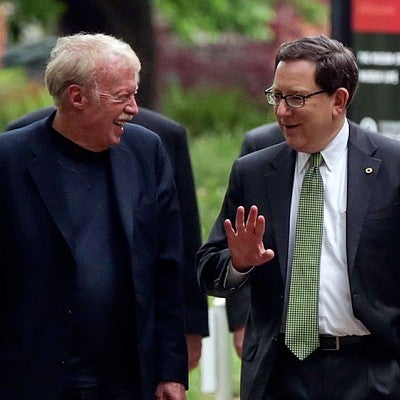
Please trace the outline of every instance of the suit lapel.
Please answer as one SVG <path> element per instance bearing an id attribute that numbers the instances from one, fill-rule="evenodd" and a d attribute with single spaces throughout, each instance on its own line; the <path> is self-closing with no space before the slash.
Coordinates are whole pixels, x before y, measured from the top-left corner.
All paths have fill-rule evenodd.
<path id="1" fill-rule="evenodd" d="M 71 217 L 64 193 L 64 189 L 60 175 L 60 167 L 55 155 L 56 150 L 50 136 L 51 132 L 48 129 L 44 131 L 34 131 L 29 144 L 29 146 L 32 152 L 36 155 L 29 165 L 28 168 L 34 182 L 43 201 L 55 223 L 71 249 L 73 249 L 75 239 L 73 221 Z"/>
<path id="2" fill-rule="evenodd" d="M 55 150 L 54 145 L 50 137 L 51 133 L 47 130 L 46 133 L 37 132 L 33 135 L 29 145 L 33 153 L 36 155 L 29 166 L 30 173 L 43 201 L 55 223 L 72 251 L 76 248 L 76 241 L 80 239 L 76 233 L 79 226 L 74 225 L 75 217 L 71 215 L 71 211 L 66 201 L 65 192 L 60 175 L 60 167 L 55 156 Z M 135 180 L 132 165 L 131 155 L 120 145 L 110 148 L 110 161 L 117 209 L 121 218 L 122 225 L 130 248 L 132 240 L 132 223 L 133 201 L 129 193 L 133 193 L 132 187 Z M 89 194 L 85 195 L 82 191 L 82 208 L 87 207 L 88 216 L 91 208 L 86 205 Z"/>
<path id="3" fill-rule="evenodd" d="M 266 188 L 271 204 L 271 213 L 274 217 L 273 220 L 273 230 L 275 234 L 277 250 L 283 279 L 285 282 L 288 259 L 288 255 L 287 251 L 288 247 L 289 228 L 290 220 L 290 207 L 292 194 L 293 180 L 293 174 L 295 163 L 295 152 L 285 143 L 281 152 L 275 158 L 272 163 L 272 171 L 266 174 Z M 266 222 L 268 231 L 268 219 Z"/>
<path id="4" fill-rule="evenodd" d="M 134 185 L 137 180 L 133 166 L 134 165 L 131 154 L 126 149 L 122 144 L 114 146 L 110 149 L 110 162 L 116 206 L 120 216 L 125 236 L 127 237 L 128 248 L 132 248 L 133 226 L 132 228 L 134 202 L 133 198 L 134 194 Z"/>
<path id="5" fill-rule="evenodd" d="M 381 160 L 373 158 L 376 148 L 367 135 L 359 130 L 355 125 L 350 124 L 350 133 L 348 145 L 348 167 L 346 228 L 347 246 L 347 261 L 350 273 L 353 267 L 356 253 L 361 232 L 375 184 L 376 178 L 381 164 Z"/>
<path id="6" fill-rule="evenodd" d="M 347 260 L 350 272 L 352 269 L 362 228 L 374 188 L 374 184 L 382 161 L 373 157 L 376 147 L 371 141 L 369 137 L 360 131 L 354 124 L 350 124 L 350 133 L 348 147 L 348 186 L 346 219 L 347 253 Z M 286 278 L 288 240 L 290 219 L 290 206 L 293 181 L 293 174 L 295 163 L 295 152 L 287 145 L 283 143 L 282 148 L 273 161 L 271 171 L 266 174 L 266 188 L 271 204 L 271 211 L 274 216 L 273 227 L 276 239 L 276 244 L 281 267 L 282 277 Z"/>
<path id="7" fill-rule="evenodd" d="M 34 155 L 33 159 L 29 165 L 28 169 L 41 197 L 51 216 L 72 251 L 76 248 L 76 240 L 78 240 L 76 233 L 77 226 L 74 226 L 74 219 L 68 206 L 64 192 L 65 192 L 60 175 L 60 167 L 55 155 L 56 149 L 52 139 L 51 124 L 53 118 L 50 116 L 38 130 L 34 131 L 28 145 Z M 117 208 L 120 214 L 123 228 L 130 247 L 132 239 L 133 188 L 133 184 L 136 180 L 132 166 L 132 155 L 121 145 L 116 145 L 110 149 L 110 161 Z M 82 193 L 82 207 L 86 207 L 87 200 L 89 197 Z M 90 207 L 86 209 L 90 214 Z"/>

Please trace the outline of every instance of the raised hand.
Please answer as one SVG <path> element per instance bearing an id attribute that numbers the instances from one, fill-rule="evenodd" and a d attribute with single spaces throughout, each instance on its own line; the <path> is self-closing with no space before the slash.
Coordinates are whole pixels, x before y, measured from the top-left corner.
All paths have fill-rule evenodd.
<path id="1" fill-rule="evenodd" d="M 239 206 L 237 210 L 235 222 L 235 227 L 233 227 L 232 222 L 228 219 L 224 221 L 224 226 L 227 238 L 233 267 L 237 270 L 243 272 L 254 266 L 257 266 L 271 260 L 274 256 L 273 250 L 264 248 L 263 238 L 266 224 L 264 216 L 258 214 L 258 208 L 254 204 L 250 209 L 246 222 L 245 221 L 245 212 L 244 207 Z"/>

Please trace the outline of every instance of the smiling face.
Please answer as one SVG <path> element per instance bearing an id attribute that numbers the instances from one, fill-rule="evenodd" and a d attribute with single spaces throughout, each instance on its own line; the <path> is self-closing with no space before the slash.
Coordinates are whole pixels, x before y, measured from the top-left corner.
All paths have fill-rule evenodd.
<path id="1" fill-rule="evenodd" d="M 138 87 L 134 69 L 121 60 L 116 62 L 110 62 L 97 69 L 96 74 L 96 89 L 92 89 L 87 96 L 87 101 L 83 109 L 83 128 L 88 133 L 92 148 L 106 149 L 119 142 L 123 133 L 123 125 L 134 117 L 139 112 L 135 97 Z"/>
<path id="2" fill-rule="evenodd" d="M 334 94 L 322 93 L 306 99 L 303 108 L 290 108 L 284 100 L 274 107 L 275 115 L 288 144 L 297 151 L 308 153 L 314 153 L 324 149 L 331 140 L 336 136 L 344 122 L 345 110 L 345 104 L 342 104 L 346 97 L 347 90 L 340 88 Z M 304 60 L 295 60 L 293 61 L 281 61 L 277 66 L 272 87 L 273 92 L 284 96 L 291 94 L 305 95 L 322 90 L 315 82 L 316 66 L 315 62 Z"/>

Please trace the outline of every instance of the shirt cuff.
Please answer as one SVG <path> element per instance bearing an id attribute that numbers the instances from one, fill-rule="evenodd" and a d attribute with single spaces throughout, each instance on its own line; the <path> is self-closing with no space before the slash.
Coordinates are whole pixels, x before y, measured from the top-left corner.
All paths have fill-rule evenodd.
<path id="1" fill-rule="evenodd" d="M 225 278 L 224 283 L 224 287 L 229 290 L 231 290 L 239 288 L 248 278 L 250 274 L 254 267 L 252 267 L 248 270 L 245 272 L 241 272 L 235 269 L 233 266 L 231 261 L 229 261 Z"/>

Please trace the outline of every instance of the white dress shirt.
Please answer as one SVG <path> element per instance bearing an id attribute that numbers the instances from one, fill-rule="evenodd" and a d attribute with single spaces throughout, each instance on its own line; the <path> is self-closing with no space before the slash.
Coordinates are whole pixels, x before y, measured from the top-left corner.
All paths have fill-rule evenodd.
<path id="1" fill-rule="evenodd" d="M 320 268 L 319 311 L 319 326 L 320 334 L 329 334 L 337 336 L 352 335 L 362 335 L 370 333 L 361 322 L 355 318 L 352 310 L 346 252 L 346 216 L 347 194 L 347 147 L 349 132 L 349 127 L 347 119 L 342 128 L 336 136 L 321 153 L 325 162 L 319 167 L 324 184 L 324 218 Z M 295 231 L 299 199 L 303 177 L 309 166 L 308 160 L 310 155 L 298 152 L 294 176 L 294 182 L 292 196 L 289 241 L 288 263 L 291 267 L 293 255 Z"/>

